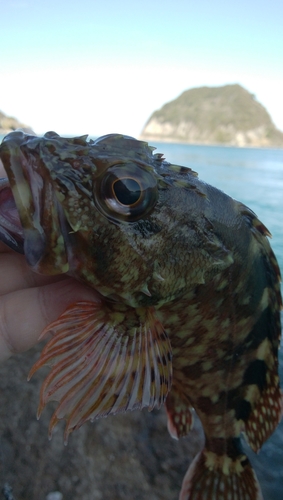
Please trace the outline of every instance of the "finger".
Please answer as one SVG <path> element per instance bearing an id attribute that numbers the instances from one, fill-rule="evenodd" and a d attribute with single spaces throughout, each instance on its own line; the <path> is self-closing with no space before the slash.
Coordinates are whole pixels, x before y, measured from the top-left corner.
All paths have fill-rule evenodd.
<path id="1" fill-rule="evenodd" d="M 66 279 L 66 275 L 50 276 L 41 275 L 33 272 L 27 264 L 24 256 L 15 252 L 6 252 L 0 254 L 0 274 L 1 278 L 0 283 L 0 296 L 14 291 L 32 287 L 40 286 Z"/>
<path id="2" fill-rule="evenodd" d="M 69 278 L 60 282 L 30 289 L 17 291 L 0 298 L 0 357 L 2 361 L 8 358 L 11 354 L 24 351 L 36 344 L 41 333 L 45 327 L 60 316 L 68 306 L 75 302 L 83 300 L 97 301 L 101 301 L 100 297 L 96 292 L 72 279 Z"/>

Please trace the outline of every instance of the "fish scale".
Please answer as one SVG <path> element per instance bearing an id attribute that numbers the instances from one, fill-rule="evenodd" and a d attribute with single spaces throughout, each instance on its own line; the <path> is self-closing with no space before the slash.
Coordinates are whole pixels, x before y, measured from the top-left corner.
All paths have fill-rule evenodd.
<path id="1" fill-rule="evenodd" d="M 199 179 L 197 173 L 185 167 L 171 164 L 146 143 L 116 133 L 89 142 L 86 136 L 65 139 L 50 131 L 41 138 L 16 131 L 5 137 L 0 147 L 0 156 L 8 176 L 0 185 L 0 239 L 14 250 L 23 253 L 34 272 L 53 275 L 65 273 L 94 288 L 101 301 L 72 303 L 58 320 L 46 327 L 42 335 L 52 332 L 52 338 L 45 346 L 39 359 L 30 372 L 30 376 L 47 363 L 51 369 L 41 389 L 39 415 L 50 400 L 59 401 L 50 424 L 50 434 L 59 420 L 66 419 L 65 439 L 86 421 L 134 409 L 166 407 L 169 432 L 175 439 L 185 435 L 193 428 L 194 412 L 200 417 L 205 434 L 205 447 L 195 458 L 184 479 L 179 500 L 260 500 L 262 496 L 256 476 L 241 446 L 240 437 L 243 431 L 253 451 L 257 452 L 277 426 L 282 416 L 282 401 L 278 373 L 278 352 L 281 332 L 280 311 L 282 304 L 279 267 L 268 240 L 269 231 L 249 208 Z"/>

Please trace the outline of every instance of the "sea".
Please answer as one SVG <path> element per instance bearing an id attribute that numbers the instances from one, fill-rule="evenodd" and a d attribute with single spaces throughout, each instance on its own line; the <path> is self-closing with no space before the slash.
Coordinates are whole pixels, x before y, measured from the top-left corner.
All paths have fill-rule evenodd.
<path id="1" fill-rule="evenodd" d="M 174 143 L 160 143 L 152 141 L 151 145 L 156 147 L 156 152 L 163 153 L 168 162 L 189 167 L 198 173 L 200 179 L 220 189 L 229 195 L 245 204 L 253 210 L 272 234 L 271 244 L 279 263 L 283 276 L 283 149 L 242 148 L 178 144 Z M 283 499 L 283 421 L 272 436 L 263 446 L 259 454 L 255 454 L 245 445 L 245 450 L 251 461 L 259 479 L 265 500 L 278 500 Z M 280 356 L 280 372 L 281 382 L 283 387 L 283 351 L 281 347 Z"/>

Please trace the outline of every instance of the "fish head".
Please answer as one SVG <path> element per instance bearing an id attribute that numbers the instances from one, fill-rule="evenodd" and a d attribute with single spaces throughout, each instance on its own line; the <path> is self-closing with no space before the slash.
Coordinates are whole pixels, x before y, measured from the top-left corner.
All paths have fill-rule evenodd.
<path id="1" fill-rule="evenodd" d="M 42 137 L 33 136 L 16 130 L 5 137 L 0 147 L 0 155 L 7 173 L 9 184 L 18 213 L 23 234 L 23 251 L 29 264 L 35 272 L 52 275 L 66 273 L 91 286 L 109 299 L 123 302 L 134 307 L 149 305 L 159 306 L 182 295 L 195 284 L 203 283 L 206 273 L 229 264 L 228 252 L 216 238 L 205 215 L 205 201 L 207 197 L 204 184 L 199 181 L 195 172 L 187 168 L 169 164 L 146 143 L 127 136 L 112 134 L 88 141 L 86 136 L 64 139 L 54 132 L 49 132 Z"/>

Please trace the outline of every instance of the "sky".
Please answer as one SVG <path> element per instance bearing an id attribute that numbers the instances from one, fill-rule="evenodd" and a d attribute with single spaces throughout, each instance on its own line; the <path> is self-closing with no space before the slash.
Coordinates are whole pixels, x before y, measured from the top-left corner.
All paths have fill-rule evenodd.
<path id="1" fill-rule="evenodd" d="M 31 126 L 39 135 L 51 129 L 60 134 L 82 135 L 87 133 L 95 136 L 116 132 L 138 137 L 152 112 L 190 88 L 238 83 L 254 94 L 267 109 L 277 127 L 283 131 L 283 0 L 239 0 L 232 2 L 225 0 L 99 0 L 0 0 L 0 110 Z"/>

